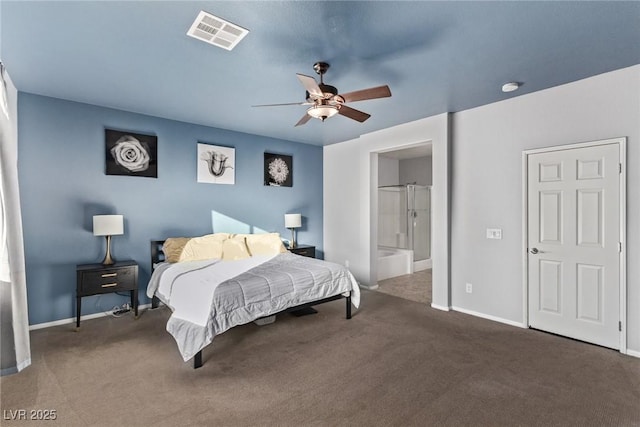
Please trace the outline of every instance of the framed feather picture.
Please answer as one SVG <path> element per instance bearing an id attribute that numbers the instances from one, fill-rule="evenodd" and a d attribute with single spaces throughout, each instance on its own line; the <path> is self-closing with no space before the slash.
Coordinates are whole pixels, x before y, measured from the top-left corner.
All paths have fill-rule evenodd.
<path id="1" fill-rule="evenodd" d="M 292 156 L 268 153 L 264 153 L 264 185 L 267 186 L 292 187 L 293 167 Z"/>
<path id="2" fill-rule="evenodd" d="M 198 143 L 197 150 L 198 161 L 197 166 L 197 182 L 202 183 L 227 184 L 235 184 L 235 150 L 234 148 Z"/>

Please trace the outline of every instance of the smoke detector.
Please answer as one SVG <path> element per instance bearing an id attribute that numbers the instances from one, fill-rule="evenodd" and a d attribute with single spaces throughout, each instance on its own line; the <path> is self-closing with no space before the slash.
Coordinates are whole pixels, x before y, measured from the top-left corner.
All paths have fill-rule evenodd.
<path id="1" fill-rule="evenodd" d="M 197 17 L 187 33 L 187 35 L 227 50 L 232 50 L 250 31 L 204 11 L 200 11 Z"/>
<path id="2" fill-rule="evenodd" d="M 502 87 L 502 92 L 506 92 L 505 93 L 516 91 L 520 86 L 520 83 L 516 82 L 507 82 L 509 83 L 505 83 Z"/>

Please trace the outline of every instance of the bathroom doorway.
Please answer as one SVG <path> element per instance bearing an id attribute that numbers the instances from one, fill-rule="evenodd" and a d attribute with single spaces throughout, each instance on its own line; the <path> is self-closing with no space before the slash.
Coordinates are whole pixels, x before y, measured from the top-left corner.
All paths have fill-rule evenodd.
<path id="1" fill-rule="evenodd" d="M 378 184 L 377 199 L 378 217 L 377 234 L 378 248 L 377 267 L 378 291 L 422 303 L 431 304 L 432 298 L 431 224 L 432 148 L 430 142 L 408 148 L 378 153 Z"/>

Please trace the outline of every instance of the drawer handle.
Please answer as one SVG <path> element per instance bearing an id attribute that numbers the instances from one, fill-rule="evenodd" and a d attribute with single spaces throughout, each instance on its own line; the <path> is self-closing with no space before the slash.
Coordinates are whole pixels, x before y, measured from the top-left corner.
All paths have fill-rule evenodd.
<path id="1" fill-rule="evenodd" d="M 110 284 L 104 284 L 100 286 L 103 288 L 114 287 L 118 285 L 118 283 L 108 283 Z"/>
<path id="2" fill-rule="evenodd" d="M 104 278 L 113 277 L 117 276 L 117 273 L 108 273 L 106 274 L 102 274 L 101 277 Z"/>

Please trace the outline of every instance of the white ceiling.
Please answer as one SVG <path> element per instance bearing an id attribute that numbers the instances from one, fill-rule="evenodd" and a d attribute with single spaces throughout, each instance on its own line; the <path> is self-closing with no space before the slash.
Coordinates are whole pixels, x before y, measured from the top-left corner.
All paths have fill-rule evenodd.
<path id="1" fill-rule="evenodd" d="M 352 139 L 369 132 L 445 112 L 458 111 L 514 97 L 640 63 L 640 2 L 510 2 L 262 1 L 0 1 L 0 56 L 19 91 L 54 97 L 236 131 L 311 144 L 324 145 Z M 388 83 L 393 97 L 348 104 L 372 115 L 364 124 L 337 115 L 323 123 L 315 119 L 303 126 L 293 127 L 306 111 L 301 105 L 253 109 L 252 105 L 303 101 L 304 91 L 295 74 L 315 75 L 311 65 L 321 60 L 332 64 L 324 82 L 334 85 L 343 93 Z M 219 16 L 251 31 L 232 52 L 221 49 L 185 35 L 201 9 Z M 520 90 L 506 95 L 499 90 L 508 80 L 522 83 Z"/>

